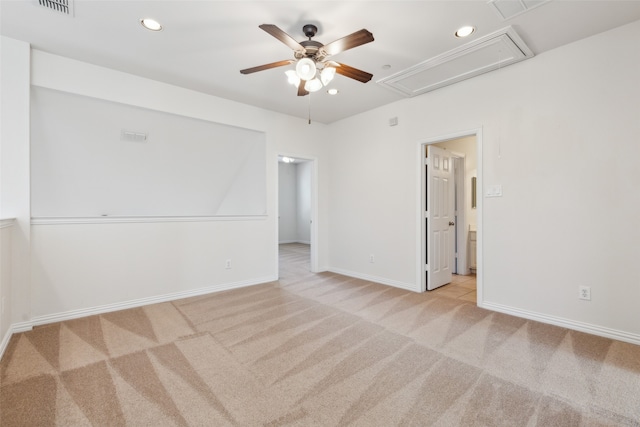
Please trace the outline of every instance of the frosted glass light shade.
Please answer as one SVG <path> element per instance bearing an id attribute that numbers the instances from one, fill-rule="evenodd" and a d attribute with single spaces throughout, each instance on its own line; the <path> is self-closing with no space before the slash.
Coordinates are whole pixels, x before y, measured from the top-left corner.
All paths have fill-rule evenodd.
<path id="1" fill-rule="evenodd" d="M 303 88 L 309 92 L 315 92 L 321 89 L 323 85 L 321 81 L 317 78 L 313 78 L 312 80 L 308 80 Z"/>
<path id="2" fill-rule="evenodd" d="M 331 82 L 334 77 L 336 73 L 336 69 L 333 67 L 325 67 L 320 74 L 320 77 L 322 84 L 326 86 L 329 82 Z"/>
<path id="3" fill-rule="evenodd" d="M 301 58 L 296 65 L 296 73 L 299 78 L 303 80 L 307 81 L 314 78 L 316 74 L 316 67 L 314 61 L 308 58 Z"/>
<path id="4" fill-rule="evenodd" d="M 287 75 L 288 81 L 290 84 L 297 87 L 299 84 L 301 79 L 298 76 L 294 70 L 289 70 L 284 73 Z"/>

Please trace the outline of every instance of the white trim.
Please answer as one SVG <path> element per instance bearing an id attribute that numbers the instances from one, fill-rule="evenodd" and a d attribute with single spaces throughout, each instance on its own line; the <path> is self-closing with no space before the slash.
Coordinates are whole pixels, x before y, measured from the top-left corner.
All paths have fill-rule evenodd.
<path id="1" fill-rule="evenodd" d="M 34 326 L 63 321 L 121 310 L 177 300 L 202 295 L 223 291 L 256 285 L 277 281 L 277 277 L 270 276 L 262 278 L 210 286 L 193 290 L 173 293 L 110 304 L 88 308 L 74 310 L 42 316 L 36 316 L 31 321 L 31 325 Z"/>
<path id="2" fill-rule="evenodd" d="M 385 285 L 403 289 L 415 292 L 420 292 L 416 288 L 414 284 L 383 278 L 378 276 L 374 276 L 337 268 L 329 268 L 327 271 L 345 276 L 361 279 Z"/>
<path id="3" fill-rule="evenodd" d="M 640 345 L 640 335 L 626 332 L 578 321 L 576 321 L 560 317 L 552 316 L 495 303 L 479 301 L 478 306 L 485 309 L 511 315 L 518 317 L 566 328 L 625 342 L 637 345 Z"/>
<path id="4" fill-rule="evenodd" d="M 32 330 L 33 326 L 30 322 L 20 322 L 11 325 L 8 329 L 5 335 L 0 343 L 0 360 L 1 360 L 13 334 L 24 332 Z"/>
<path id="5" fill-rule="evenodd" d="M 33 326 L 31 322 L 27 321 L 23 322 L 21 322 L 15 323 L 11 325 L 10 330 L 14 333 L 19 333 L 29 331 L 33 329 Z"/>
<path id="6" fill-rule="evenodd" d="M 174 293 L 111 304 L 104 305 L 90 308 L 73 310 L 65 312 L 48 315 L 34 317 L 31 321 L 15 323 L 11 325 L 0 343 L 0 360 L 1 360 L 13 334 L 32 330 L 34 326 L 64 321 L 121 310 L 182 299 L 190 297 L 202 295 L 234 289 L 262 284 L 276 281 L 278 277 L 267 277 L 250 280 L 211 286 L 188 291 Z"/>
<path id="7" fill-rule="evenodd" d="M 425 167 L 427 164 L 427 159 L 425 155 L 425 141 L 418 141 L 417 148 L 417 159 L 419 184 L 416 186 L 417 190 L 416 199 L 417 206 L 416 211 L 418 211 L 416 225 L 416 244 L 417 266 L 416 277 L 417 283 L 414 285 L 418 292 L 426 292 L 426 269 L 428 266 L 425 261 L 424 240 L 426 214 L 425 196 L 426 187 L 425 183 L 426 177 Z"/>
<path id="8" fill-rule="evenodd" d="M 0 219 L 0 229 L 5 228 L 11 227 L 15 225 L 15 218 L 8 218 L 6 219 Z"/>
<path id="9" fill-rule="evenodd" d="M 10 326 L 5 335 L 0 343 L 0 360 L 2 360 L 2 358 L 12 336 L 14 332 Z"/>
<path id="10" fill-rule="evenodd" d="M 256 215 L 254 216 L 138 216 L 122 216 L 100 217 L 79 217 L 75 218 L 67 217 L 35 217 L 31 218 L 31 225 L 46 225 L 69 224 L 94 224 L 117 223 L 147 223 L 170 222 L 197 222 L 220 221 L 243 221 L 266 220 L 269 215 Z"/>
<path id="11" fill-rule="evenodd" d="M 483 197 L 483 130 L 480 128 L 476 130 L 476 145 L 477 149 L 476 158 L 477 168 L 476 191 L 476 255 L 477 303 L 480 304 L 483 302 L 483 286 L 484 282 L 483 277 L 484 272 L 483 249 L 484 234 L 483 213 L 484 206 Z"/>

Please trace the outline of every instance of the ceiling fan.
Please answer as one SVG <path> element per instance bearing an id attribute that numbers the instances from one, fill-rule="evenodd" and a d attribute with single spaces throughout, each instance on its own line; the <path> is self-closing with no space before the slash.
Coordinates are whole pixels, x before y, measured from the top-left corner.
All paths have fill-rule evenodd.
<path id="1" fill-rule="evenodd" d="M 294 51 L 294 59 L 284 60 L 246 69 L 240 70 L 243 75 L 296 63 L 295 71 L 291 70 L 286 72 L 290 83 L 298 87 L 298 96 L 303 96 L 320 89 L 328 84 L 336 73 L 364 83 L 370 81 L 373 75 L 364 71 L 327 59 L 331 56 L 355 47 L 374 41 L 373 34 L 367 30 L 363 29 L 325 45 L 312 39 L 318 31 L 316 25 L 308 24 L 303 26 L 303 31 L 308 40 L 298 42 L 274 24 L 261 24 L 260 28 L 282 42 Z"/>

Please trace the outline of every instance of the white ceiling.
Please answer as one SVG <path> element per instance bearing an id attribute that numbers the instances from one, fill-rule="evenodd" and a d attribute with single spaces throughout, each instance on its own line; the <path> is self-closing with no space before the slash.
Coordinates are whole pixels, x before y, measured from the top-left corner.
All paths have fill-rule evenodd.
<path id="1" fill-rule="evenodd" d="M 40 7 L 37 0 L 0 0 L 1 35 L 30 42 L 34 48 L 294 116 L 306 118 L 309 110 L 309 97 L 297 97 L 295 88 L 287 84 L 284 72 L 289 67 L 277 68 L 248 75 L 239 74 L 241 69 L 293 58 L 293 52 L 286 46 L 257 27 L 262 23 L 275 24 L 298 41 L 306 40 L 301 30 L 304 24 L 313 23 L 320 29 L 314 39 L 326 44 L 363 28 L 373 32 L 376 41 L 338 54 L 333 59 L 373 74 L 373 80 L 365 84 L 338 75 L 330 85 L 341 90 L 337 96 L 330 96 L 324 91 L 311 94 L 311 114 L 314 121 L 329 123 L 404 98 L 375 82 L 381 79 L 510 25 L 537 56 L 546 51 L 615 27 L 640 19 L 640 0 L 553 0 L 516 17 L 504 21 L 485 0 L 461 1 L 264 1 L 74 0 L 75 15 L 71 17 Z M 161 22 L 165 30 L 156 33 L 143 29 L 138 20 L 143 17 L 151 17 Z M 452 36 L 456 29 L 464 24 L 476 26 L 477 30 L 469 39 L 461 40 Z"/>

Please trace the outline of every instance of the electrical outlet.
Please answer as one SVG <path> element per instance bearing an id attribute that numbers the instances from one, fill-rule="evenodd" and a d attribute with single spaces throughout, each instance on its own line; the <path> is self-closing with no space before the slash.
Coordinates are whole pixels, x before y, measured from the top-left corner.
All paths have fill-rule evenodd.
<path id="1" fill-rule="evenodd" d="M 231 269 L 231 259 L 227 259 L 225 263 L 225 269 Z"/>
<path id="2" fill-rule="evenodd" d="M 590 287 L 586 286 L 579 286 L 579 299 L 584 300 L 591 300 L 591 291 Z"/>
<path id="3" fill-rule="evenodd" d="M 376 262 L 375 261 L 375 257 L 374 254 L 370 254 L 369 262 L 372 263 Z"/>

